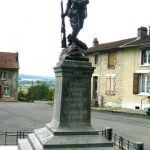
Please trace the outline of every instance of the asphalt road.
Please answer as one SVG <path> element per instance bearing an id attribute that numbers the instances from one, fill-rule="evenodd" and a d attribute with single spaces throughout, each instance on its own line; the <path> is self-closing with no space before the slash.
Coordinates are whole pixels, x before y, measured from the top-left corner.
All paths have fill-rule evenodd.
<path id="1" fill-rule="evenodd" d="M 119 114 L 109 113 L 96 112 L 92 112 L 92 123 L 93 127 L 97 129 L 101 129 L 106 127 L 110 127 L 113 128 L 113 132 L 119 135 L 132 142 L 139 142 L 139 141 L 144 143 L 145 147 L 146 150 L 150 150 L 150 119 L 147 117 L 135 116 Z"/>
<path id="2" fill-rule="evenodd" d="M 0 131 L 31 131 L 38 128 L 44 127 L 46 123 L 50 122 L 52 115 L 52 107 L 49 106 L 45 104 L 22 103 L 0 103 Z M 106 127 L 112 127 L 114 132 L 123 137 L 134 142 L 135 141 L 139 141 L 144 142 L 146 150 L 150 150 L 150 119 L 136 116 L 133 116 L 118 114 L 99 112 L 92 111 L 91 119 L 92 125 L 95 129 L 102 130 Z"/>

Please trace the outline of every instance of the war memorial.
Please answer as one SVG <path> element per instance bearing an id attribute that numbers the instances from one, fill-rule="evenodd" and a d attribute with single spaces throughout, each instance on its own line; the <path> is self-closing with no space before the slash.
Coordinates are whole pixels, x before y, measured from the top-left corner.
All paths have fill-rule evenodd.
<path id="1" fill-rule="evenodd" d="M 28 135 L 28 139 L 20 139 L 18 142 L 18 149 L 21 150 L 83 150 L 110 150 L 114 149 L 112 142 L 102 137 L 97 130 L 93 129 L 91 125 L 91 79 L 94 69 L 88 59 L 84 54 L 87 48 L 86 44 L 81 41 L 77 38 L 78 32 L 82 29 L 84 21 L 87 15 L 87 4 L 90 2 L 87 0 L 68 0 L 66 7 L 66 11 L 63 13 L 63 3 L 61 2 L 62 13 L 61 18 L 62 16 L 62 51 L 59 58 L 58 62 L 54 68 L 56 79 L 55 92 L 54 101 L 53 116 L 51 122 L 47 124 L 42 128 L 34 130 L 34 133 Z M 65 32 L 65 24 L 64 20 L 67 15 L 70 19 L 70 23 L 72 28 L 72 33 L 66 37 Z M 68 41 L 65 40 L 68 39 Z"/>

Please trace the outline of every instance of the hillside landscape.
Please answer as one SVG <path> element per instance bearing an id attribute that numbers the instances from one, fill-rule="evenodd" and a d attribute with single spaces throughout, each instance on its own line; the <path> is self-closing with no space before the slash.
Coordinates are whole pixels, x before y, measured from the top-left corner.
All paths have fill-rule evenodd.
<path id="1" fill-rule="evenodd" d="M 51 88 L 54 88 L 55 84 L 55 77 L 45 76 L 31 75 L 23 74 L 19 74 L 18 81 L 19 87 L 27 87 L 27 88 L 32 86 L 35 85 L 43 83 L 47 85 Z"/>

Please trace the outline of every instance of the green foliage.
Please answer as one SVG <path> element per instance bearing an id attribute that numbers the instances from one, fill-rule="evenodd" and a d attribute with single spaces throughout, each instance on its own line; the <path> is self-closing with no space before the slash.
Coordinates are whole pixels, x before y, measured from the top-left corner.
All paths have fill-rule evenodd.
<path id="1" fill-rule="evenodd" d="M 40 82 L 38 82 L 38 84 L 29 88 L 27 92 L 27 94 L 22 93 L 24 92 L 19 92 L 18 95 L 18 100 L 21 101 L 28 101 L 32 102 L 36 100 L 41 101 L 53 101 L 54 93 L 54 89 L 49 89 L 48 85 Z"/>
<path id="2" fill-rule="evenodd" d="M 47 86 L 44 84 L 39 85 L 41 84 L 34 86 L 33 86 L 28 89 L 27 98 L 28 99 L 32 100 L 30 101 L 39 100 L 46 100 L 47 98 L 48 92 L 49 94 L 49 90 L 48 86 Z"/>
<path id="3" fill-rule="evenodd" d="M 18 92 L 18 101 L 26 102 L 27 100 L 26 99 L 26 95 L 23 91 L 19 91 L 21 92 Z"/>
<path id="4" fill-rule="evenodd" d="M 48 105 L 52 106 L 53 105 L 53 101 L 48 101 Z"/>
<path id="5" fill-rule="evenodd" d="M 53 89 L 49 89 L 48 97 L 46 98 L 50 101 L 53 101 L 54 99 L 54 94 L 55 90 Z"/>

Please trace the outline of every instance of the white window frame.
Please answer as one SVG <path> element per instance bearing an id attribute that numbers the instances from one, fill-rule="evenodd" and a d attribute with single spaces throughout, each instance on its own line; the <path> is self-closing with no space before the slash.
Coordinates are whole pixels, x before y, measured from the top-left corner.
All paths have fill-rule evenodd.
<path id="1" fill-rule="evenodd" d="M 140 74 L 139 83 L 139 95 L 143 95 L 148 96 L 150 95 L 150 83 L 147 82 L 150 82 L 150 74 L 146 73 L 148 74 L 142 73 Z M 143 81 L 143 76 L 144 78 L 144 84 Z M 144 88 L 144 91 L 141 89 Z"/>
<path id="2" fill-rule="evenodd" d="M 150 59 L 149 61 L 150 53 L 150 49 L 145 49 L 141 51 L 141 65 L 144 66 L 150 66 Z M 144 57 L 143 59 L 144 55 L 143 53 L 145 52 L 146 54 L 146 62 L 143 61 Z"/>
<path id="3" fill-rule="evenodd" d="M 0 80 L 6 80 L 6 72 L 4 71 L 0 71 Z"/>

